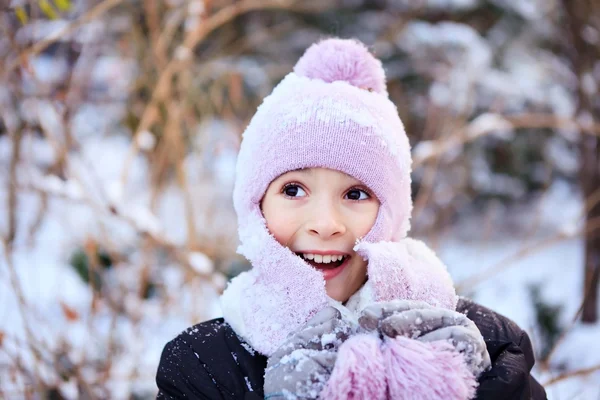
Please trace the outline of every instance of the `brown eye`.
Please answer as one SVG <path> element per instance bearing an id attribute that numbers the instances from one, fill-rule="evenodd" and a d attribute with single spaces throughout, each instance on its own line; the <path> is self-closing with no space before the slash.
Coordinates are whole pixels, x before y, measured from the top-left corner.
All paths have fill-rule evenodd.
<path id="1" fill-rule="evenodd" d="M 370 198 L 370 196 L 365 190 L 357 189 L 351 189 L 351 190 L 347 192 L 346 197 L 350 200 L 358 201 L 361 200 L 365 200 Z"/>
<path id="2" fill-rule="evenodd" d="M 306 196 L 306 192 L 299 186 L 295 184 L 289 184 L 284 187 L 282 191 L 286 196 L 291 197 L 302 197 Z"/>

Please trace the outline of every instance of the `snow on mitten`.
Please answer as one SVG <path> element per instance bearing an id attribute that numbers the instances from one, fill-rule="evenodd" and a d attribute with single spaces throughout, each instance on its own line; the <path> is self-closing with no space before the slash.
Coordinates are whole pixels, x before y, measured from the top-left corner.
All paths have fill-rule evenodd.
<path id="1" fill-rule="evenodd" d="M 364 310 L 363 314 L 371 316 L 362 320 L 364 325 L 373 326 L 372 317 L 377 315 L 377 309 L 385 310 L 381 315 L 378 328 L 382 335 L 392 338 L 402 336 L 412 338 L 424 342 L 446 341 L 454 346 L 455 351 L 459 352 L 464 358 L 468 369 L 476 378 L 491 365 L 490 357 L 483 337 L 474 322 L 467 318 L 464 314 L 454 311 L 441 308 L 423 307 L 425 308 L 415 307 L 415 302 L 394 301 L 396 302 L 379 303 Z"/>
<path id="2" fill-rule="evenodd" d="M 327 383 L 336 360 L 339 346 L 348 338 L 353 329 L 350 323 L 342 319 L 339 311 L 332 307 L 326 307 L 309 320 L 303 328 L 289 336 L 283 345 L 278 348 L 268 359 L 264 382 L 264 390 L 265 398 L 274 399 L 316 399 Z"/>

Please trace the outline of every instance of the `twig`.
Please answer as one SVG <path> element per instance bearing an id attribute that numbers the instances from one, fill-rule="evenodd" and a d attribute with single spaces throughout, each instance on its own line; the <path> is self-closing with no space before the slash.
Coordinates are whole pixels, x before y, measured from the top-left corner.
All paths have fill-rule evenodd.
<path id="1" fill-rule="evenodd" d="M 525 114 L 501 117 L 510 123 L 513 129 L 535 129 L 550 128 L 554 129 L 567 128 L 575 128 L 586 134 L 596 136 L 600 136 L 600 124 L 586 124 L 580 123 L 571 119 L 560 118 L 549 114 L 535 114 L 527 113 Z M 413 158 L 413 167 L 418 167 L 433 158 L 437 158 L 442 156 L 456 147 L 473 141 L 482 136 L 490 134 L 498 128 L 492 126 L 476 135 L 467 135 L 468 124 L 464 129 L 460 130 L 455 134 L 443 139 L 437 140 L 432 142 L 433 150 L 423 155 L 415 155 Z"/>
<path id="2" fill-rule="evenodd" d="M 28 49 L 24 50 L 12 64 L 10 64 L 6 72 L 7 75 L 11 73 L 14 69 L 18 67 L 26 57 L 32 57 L 38 54 L 62 38 L 69 35 L 81 26 L 97 18 L 116 6 L 120 4 L 123 0 L 105 0 L 98 4 L 79 18 L 66 26 L 54 35 L 41 41 L 36 43 Z"/>
<path id="3" fill-rule="evenodd" d="M 7 266 L 9 271 L 11 286 L 17 299 L 17 304 L 27 339 L 27 343 L 32 356 L 34 357 L 36 366 L 40 366 L 41 357 L 40 353 L 35 346 L 36 341 L 28 322 L 26 310 L 27 305 L 16 269 L 13 262 L 13 257 L 12 244 L 4 239 L 1 241 L 4 248 L 4 252 Z M 37 375 L 34 380 L 34 386 L 38 388 L 42 386 L 42 379 Z"/>
<path id="4" fill-rule="evenodd" d="M 28 236 L 28 242 L 33 245 L 35 238 L 36 234 L 42 225 L 48 209 L 48 197 L 46 193 L 40 193 L 39 197 L 40 201 L 40 205 L 38 209 L 34 220 L 29 229 Z"/>
<path id="5" fill-rule="evenodd" d="M 105 205 L 101 205 L 89 198 L 74 198 L 65 193 L 56 192 L 45 188 L 33 185 L 20 185 L 19 187 L 25 190 L 31 190 L 41 192 L 70 201 L 82 204 L 86 204 L 98 211 L 105 214 L 109 214 L 117 217 L 131 226 L 138 232 L 150 239 L 152 243 L 161 247 L 173 256 L 180 263 L 188 269 L 194 274 L 204 276 L 209 282 L 212 274 L 203 274 L 192 268 L 189 262 L 188 252 L 180 246 L 172 242 L 167 238 L 152 232 L 148 231 L 137 224 L 135 220 L 129 217 L 117 208 L 109 204 Z M 214 257 L 214 252 L 209 249 L 203 249 L 204 253 L 211 258 Z"/>
<path id="6" fill-rule="evenodd" d="M 552 378 L 543 384 L 544 387 L 547 387 L 564 380 L 579 376 L 586 376 L 600 370 L 600 364 L 592 367 L 587 368 L 579 369 L 562 374 L 556 377 Z"/>
<path id="7" fill-rule="evenodd" d="M 533 253 L 540 251 L 557 243 L 592 232 L 600 228 L 600 217 L 590 221 L 584 230 L 571 234 L 561 232 L 552 237 L 534 245 L 522 248 L 515 253 L 507 257 L 479 273 L 460 282 L 456 286 L 458 291 L 461 291 L 479 284 L 483 281 L 507 269 L 515 261 Z"/>
<path id="8" fill-rule="evenodd" d="M 12 246 L 14 240 L 16 235 L 17 194 L 16 190 L 17 184 L 17 166 L 20 159 L 21 148 L 24 125 L 21 121 L 20 124 L 14 134 L 12 140 L 12 157 L 9 169 L 9 176 L 7 192 L 8 192 L 8 207 L 7 211 L 8 229 L 6 240 L 8 246 Z"/>
<path id="9" fill-rule="evenodd" d="M 138 151 L 138 137 L 140 133 L 148 130 L 155 121 L 158 115 L 158 104 L 169 93 L 173 76 L 183 70 L 191 60 L 195 47 L 207 37 L 213 31 L 236 18 L 251 11 L 273 9 L 284 9 L 308 12 L 322 10 L 326 7 L 308 7 L 297 0 L 247 0 L 236 2 L 221 9 L 214 14 L 199 23 L 196 29 L 187 33 L 177 52 L 187 56 L 171 59 L 159 76 L 149 102 L 143 112 L 133 138 L 131 147 L 126 159 L 121 181 L 124 186 L 128 179 L 129 166 Z"/>

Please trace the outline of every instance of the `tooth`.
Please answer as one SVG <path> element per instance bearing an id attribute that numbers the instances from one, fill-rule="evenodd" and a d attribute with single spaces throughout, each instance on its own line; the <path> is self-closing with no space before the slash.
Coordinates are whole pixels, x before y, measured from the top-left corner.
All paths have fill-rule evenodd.
<path id="1" fill-rule="evenodd" d="M 323 263 L 330 263 L 332 260 L 332 256 L 330 255 L 326 255 L 324 256 L 323 257 Z"/>
<path id="2" fill-rule="evenodd" d="M 318 263 L 321 263 L 323 260 L 323 256 L 319 255 L 314 255 L 314 261 Z"/>
<path id="3" fill-rule="evenodd" d="M 338 257 L 340 256 L 336 255 L 334 255 L 331 257 L 331 261 L 333 262 L 337 262 L 339 258 Z"/>
<path id="4" fill-rule="evenodd" d="M 305 258 L 309 260 L 313 260 L 314 256 L 313 254 L 305 254 Z"/>

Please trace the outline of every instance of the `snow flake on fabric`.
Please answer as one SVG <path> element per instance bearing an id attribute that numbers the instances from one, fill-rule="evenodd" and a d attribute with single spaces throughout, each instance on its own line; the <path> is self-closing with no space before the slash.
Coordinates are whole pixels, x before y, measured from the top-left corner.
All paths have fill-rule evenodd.
<path id="1" fill-rule="evenodd" d="M 356 88 L 346 82 L 340 81 L 328 83 L 290 73 L 280 82 L 271 95 L 264 99 L 249 127 L 244 133 L 244 141 L 251 137 L 263 145 L 274 139 L 273 135 L 278 136 L 291 129 L 314 130 L 315 126 L 322 126 L 323 134 L 327 134 L 327 126 L 331 125 L 332 129 L 339 129 L 339 124 L 348 125 L 348 134 L 351 135 L 356 128 L 369 129 L 369 135 L 380 137 L 380 146 L 387 151 L 402 168 L 410 157 L 409 146 L 402 123 L 398 117 L 396 107 L 385 97 Z M 299 88 L 310 88 L 310 93 L 297 89 Z M 265 126 L 276 127 L 270 131 L 264 130 Z M 286 99 L 285 103 L 280 102 L 282 98 Z"/>
<path id="2" fill-rule="evenodd" d="M 360 242 L 354 249 L 369 261 L 368 268 L 369 281 L 344 305 L 327 297 L 324 278 L 318 271 L 281 245 L 268 232 L 263 218 L 255 214 L 253 223 L 240 230 L 240 235 L 246 243 L 253 243 L 252 246 L 241 245 L 239 251 L 254 265 L 253 269 L 234 278 L 221 298 L 221 304 L 225 318 L 235 331 L 262 354 L 270 355 L 281 345 L 289 334 L 299 329 L 314 314 L 329 304 L 339 309 L 347 320 L 356 321 L 363 308 L 376 301 L 387 301 L 396 299 L 425 301 L 433 306 L 455 310 L 458 299 L 451 279 L 444 265 L 426 245 L 417 240 L 405 239 L 399 242 L 384 242 L 376 243 Z"/>
<path id="3" fill-rule="evenodd" d="M 221 297 L 221 304 L 225 319 L 237 333 L 261 353 L 268 355 L 273 353 L 285 339 L 289 333 L 299 329 L 311 316 L 326 306 L 328 301 L 325 289 L 325 283 L 322 274 L 298 257 L 287 248 L 281 246 L 268 231 L 264 219 L 256 211 L 249 222 L 240 227 L 240 237 L 243 243 L 237 250 L 254 265 L 253 269 L 234 278 Z"/>
<path id="4" fill-rule="evenodd" d="M 458 301 L 452 280 L 445 266 L 432 250 L 427 247 L 423 242 L 409 238 L 396 242 L 381 242 L 375 243 L 361 242 L 355 246 L 354 250 L 369 261 L 368 268 L 369 282 L 374 291 L 374 301 L 387 301 L 396 299 L 424 301 L 435 307 L 441 307 L 454 310 Z"/>

